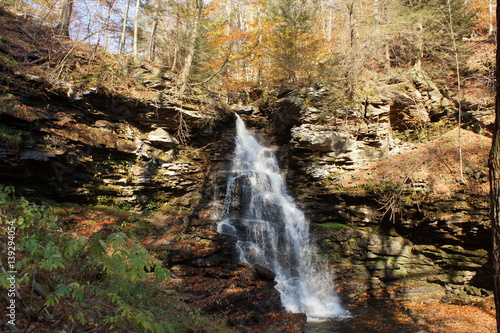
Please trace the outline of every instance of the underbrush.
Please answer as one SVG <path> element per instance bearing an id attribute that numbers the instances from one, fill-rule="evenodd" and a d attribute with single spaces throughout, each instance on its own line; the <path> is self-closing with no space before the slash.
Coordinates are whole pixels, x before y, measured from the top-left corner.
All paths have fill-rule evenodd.
<path id="1" fill-rule="evenodd" d="M 0 296 L 15 304 L 15 324 L 19 329 L 61 332 L 178 332 L 205 330 L 214 331 L 216 323 L 201 316 L 196 312 L 190 312 L 175 296 L 172 292 L 161 288 L 161 281 L 169 278 L 169 272 L 155 256 L 141 245 L 139 241 L 120 228 L 105 228 L 84 237 L 67 228 L 54 207 L 36 204 L 15 195 L 14 188 L 0 185 L 0 241 L 2 270 L 0 274 L 0 289 L 5 289 Z"/>

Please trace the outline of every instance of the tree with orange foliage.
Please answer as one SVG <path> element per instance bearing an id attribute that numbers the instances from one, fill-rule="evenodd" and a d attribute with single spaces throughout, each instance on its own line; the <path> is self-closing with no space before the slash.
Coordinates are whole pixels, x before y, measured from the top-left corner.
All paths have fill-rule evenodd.
<path id="1" fill-rule="evenodd" d="M 468 10 L 473 13 L 475 13 L 474 29 L 477 33 L 482 34 L 486 33 L 490 35 L 494 32 L 495 19 L 496 21 L 494 6 L 494 0 L 468 0 Z"/>

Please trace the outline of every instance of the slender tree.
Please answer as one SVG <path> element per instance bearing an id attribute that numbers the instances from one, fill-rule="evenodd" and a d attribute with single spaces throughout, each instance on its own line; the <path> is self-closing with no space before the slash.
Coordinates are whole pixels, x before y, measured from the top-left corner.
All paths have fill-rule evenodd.
<path id="1" fill-rule="evenodd" d="M 359 54 L 357 45 L 358 41 L 356 37 L 356 33 L 357 21 L 355 9 L 355 0 L 346 5 L 348 16 L 348 51 L 344 60 L 347 66 L 346 76 L 347 84 L 347 94 L 349 99 L 352 100 L 354 96 L 356 89 L 357 82 L 359 74 L 361 67 L 356 62 L 361 58 L 361 54 Z"/>
<path id="2" fill-rule="evenodd" d="M 489 18 L 489 22 L 488 27 L 489 25 L 488 34 L 491 36 L 494 30 L 494 17 L 493 12 L 494 14 L 493 5 L 493 0 L 488 0 L 488 6 Z"/>
<path id="3" fill-rule="evenodd" d="M 133 55 L 134 59 L 138 60 L 138 39 L 139 21 L 140 1 L 141 0 L 136 0 L 135 14 L 134 19 L 133 41 Z"/>
<path id="4" fill-rule="evenodd" d="M 158 26 L 160 13 L 160 3 L 158 0 L 155 5 L 153 20 L 153 22 L 150 35 L 148 49 L 148 54 L 149 60 L 155 61 L 156 42 Z"/>
<path id="5" fill-rule="evenodd" d="M 125 9 L 123 18 L 122 22 L 122 26 L 120 38 L 119 47 L 119 53 L 123 55 L 125 53 L 126 35 L 126 31 L 128 19 L 128 15 L 130 6 L 130 0 L 126 0 L 125 3 Z"/>
<path id="6" fill-rule="evenodd" d="M 71 16 L 73 11 L 73 0 L 63 0 L 61 12 L 58 26 L 57 27 L 58 34 L 65 37 L 70 37 L 69 28 L 71 20 Z"/>
<path id="7" fill-rule="evenodd" d="M 495 300 L 497 327 L 497 331 L 500 332 L 500 65 L 500 52 L 498 46 L 500 42 L 500 37 L 497 32 L 496 75 L 496 90 L 495 113 L 496 117 L 494 129 L 492 146 L 490 154 L 489 164 L 490 168 L 490 188 L 491 210 L 491 214 L 493 241 L 493 256 L 494 276 Z M 500 9 L 497 1 L 497 26 L 500 26 Z"/>
<path id="8" fill-rule="evenodd" d="M 451 0 L 447 0 L 448 15 L 449 21 L 449 30 L 451 35 L 455 64 L 455 68 L 457 87 L 458 118 L 458 125 L 459 143 L 459 163 L 460 171 L 459 169 L 460 176 L 460 180 L 463 184 L 464 180 L 463 163 L 462 140 L 462 133 L 461 129 L 462 121 L 462 105 L 461 100 L 462 96 L 461 85 L 460 64 L 459 57 L 459 52 L 456 39 L 455 34 L 451 4 Z"/>
<path id="9" fill-rule="evenodd" d="M 102 45 L 104 46 L 104 50 L 107 50 L 109 46 L 109 37 L 110 33 L 113 29 L 112 17 L 114 6 L 116 5 L 116 1 L 114 0 L 107 0 L 105 1 L 101 1 L 102 5 L 106 7 L 107 7 L 106 16 L 104 17 L 104 21 L 102 26 L 102 30 L 99 34 L 97 45 L 101 45 L 101 38 L 105 39 L 104 40 Z M 103 11 L 100 15 L 104 14 Z"/>

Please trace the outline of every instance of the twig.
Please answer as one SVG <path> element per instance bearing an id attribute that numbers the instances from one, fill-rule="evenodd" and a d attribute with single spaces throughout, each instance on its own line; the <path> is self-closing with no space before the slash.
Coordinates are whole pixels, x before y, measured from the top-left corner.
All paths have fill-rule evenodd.
<path id="1" fill-rule="evenodd" d="M 180 109 L 175 117 L 178 119 L 179 124 L 177 130 L 175 137 L 176 136 L 182 144 L 186 144 L 187 140 L 190 137 L 189 128 L 186 122 L 183 117 L 183 113 Z"/>
<path id="2" fill-rule="evenodd" d="M 378 195 L 382 198 L 375 199 L 379 204 L 383 204 L 380 210 L 385 209 L 381 216 L 382 219 L 385 216 L 390 212 L 390 221 L 394 224 L 396 221 L 396 213 L 399 212 L 401 207 L 398 207 L 401 200 L 401 196 L 404 190 L 406 184 L 411 177 L 411 176 L 418 168 L 423 162 L 422 160 L 419 164 L 414 167 L 413 171 L 407 174 L 405 179 L 397 189 L 389 194 L 379 191 Z"/>

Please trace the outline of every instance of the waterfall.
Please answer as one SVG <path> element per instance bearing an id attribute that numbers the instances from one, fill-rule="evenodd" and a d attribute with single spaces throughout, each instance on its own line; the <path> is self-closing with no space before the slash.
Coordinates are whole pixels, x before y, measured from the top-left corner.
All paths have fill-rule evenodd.
<path id="1" fill-rule="evenodd" d="M 255 136 L 247 130 L 242 119 L 237 115 L 236 126 L 237 130 L 236 145 L 230 173 L 228 177 L 223 217 L 218 226 L 218 232 L 228 234 L 237 238 L 237 247 L 240 260 L 250 265 L 259 264 L 268 268 L 275 273 L 276 287 L 280 294 L 282 303 L 288 312 L 297 313 L 306 313 L 309 319 L 341 316 L 344 312 L 334 288 L 332 277 L 326 263 L 319 258 L 309 238 L 309 222 L 287 191 L 284 179 L 279 169 L 273 149 L 260 145 Z"/>

